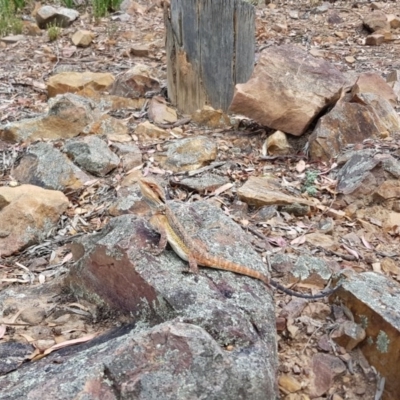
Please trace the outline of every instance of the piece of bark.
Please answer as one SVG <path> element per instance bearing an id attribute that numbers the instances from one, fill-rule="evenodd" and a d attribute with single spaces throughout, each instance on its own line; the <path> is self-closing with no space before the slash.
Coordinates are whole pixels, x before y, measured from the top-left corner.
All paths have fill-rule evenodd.
<path id="1" fill-rule="evenodd" d="M 248 3 L 238 0 L 221 0 L 217 2 L 209 0 L 174 0 L 169 7 L 165 6 L 164 14 L 167 36 L 166 42 L 168 93 L 171 101 L 183 113 L 192 113 L 207 104 L 216 109 L 227 110 L 232 100 L 235 84 L 246 82 L 253 71 L 255 50 L 254 43 L 255 26 L 254 7 Z"/>

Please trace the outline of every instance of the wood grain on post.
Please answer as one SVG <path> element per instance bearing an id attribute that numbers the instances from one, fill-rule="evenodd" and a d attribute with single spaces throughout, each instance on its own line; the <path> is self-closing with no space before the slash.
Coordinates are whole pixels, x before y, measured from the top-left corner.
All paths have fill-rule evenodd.
<path id="1" fill-rule="evenodd" d="M 227 110 L 232 100 L 235 84 L 245 82 L 250 78 L 254 65 L 255 41 L 255 27 L 254 6 L 241 0 L 172 0 L 169 7 L 165 5 L 164 14 L 166 29 L 167 76 L 168 82 L 168 94 L 171 101 L 182 113 L 191 113 L 207 104 L 216 109 Z"/>

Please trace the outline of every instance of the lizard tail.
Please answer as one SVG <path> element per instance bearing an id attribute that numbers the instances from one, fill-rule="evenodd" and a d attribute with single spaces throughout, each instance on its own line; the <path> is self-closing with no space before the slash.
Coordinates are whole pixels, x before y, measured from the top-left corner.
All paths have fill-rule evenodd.
<path id="1" fill-rule="evenodd" d="M 208 256 L 206 261 L 204 258 L 203 261 L 198 264 L 211 268 L 229 271 L 242 275 L 254 278 L 259 280 L 266 284 L 270 288 L 270 279 L 265 275 L 257 271 L 229 261 L 212 256 Z"/>

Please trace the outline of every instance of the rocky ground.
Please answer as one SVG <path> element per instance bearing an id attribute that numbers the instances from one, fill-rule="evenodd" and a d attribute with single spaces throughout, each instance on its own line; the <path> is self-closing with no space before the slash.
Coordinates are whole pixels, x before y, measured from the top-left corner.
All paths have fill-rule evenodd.
<path id="1" fill-rule="evenodd" d="M 87 341 L 100 334 L 133 321 L 125 315 L 101 310 L 92 301 L 83 300 L 69 287 L 79 287 L 86 275 L 70 274 L 81 251 L 90 247 L 88 234 L 101 231 L 116 216 L 122 216 L 113 229 L 125 233 L 134 226 L 137 232 L 130 243 L 156 239 L 131 220 L 128 214 L 145 215 L 147 210 L 140 202 L 135 182 L 142 173 L 158 174 L 174 199 L 195 204 L 194 218 L 211 233 L 214 227 L 201 219 L 210 212 L 196 201 L 206 198 L 218 204 L 225 214 L 252 233 L 252 246 L 272 270 L 272 275 L 284 285 L 296 284 L 295 269 L 319 261 L 328 271 L 376 272 L 390 279 L 373 283 L 377 285 L 366 297 L 384 299 L 384 288 L 396 291 L 391 285 L 400 279 L 397 186 L 379 187 L 370 203 L 349 211 L 347 200 L 337 200 L 335 168 L 345 165 L 346 158 L 323 162 L 310 161 L 306 156 L 305 147 L 309 132 L 299 137 L 288 137 L 292 152 L 286 155 L 267 154 L 265 142 L 272 130 L 249 119 L 237 118 L 233 127 L 219 113 L 215 128 L 205 127 L 178 113 L 175 124 L 166 122 L 148 128 L 149 104 L 156 117 L 161 109 L 144 97 L 122 105 L 104 105 L 103 114 L 116 118 L 105 127 L 91 121 L 87 145 L 97 149 L 103 156 L 103 164 L 90 165 L 77 144 L 60 139 L 31 142 L 22 136 L 13 144 L 5 134 L 0 142 L 0 181 L 3 188 L 19 188 L 21 183 L 32 183 L 25 197 L 33 200 L 15 204 L 12 213 L 17 215 L 22 207 L 33 208 L 46 234 L 38 243 L 34 234 L 21 251 L 17 250 L 24 232 L 19 232 L 2 250 L 0 265 L 1 300 L 0 345 L 15 342 L 23 347 L 3 347 L 0 352 L 12 365 L 0 362 L 0 371 L 4 374 L 16 367 L 26 358 L 37 360 L 61 347 Z M 50 41 L 45 30 L 38 29 L 31 14 L 36 10 L 24 9 L 24 37 L 0 41 L 0 124 L 5 124 L 45 115 L 49 111 L 76 107 L 84 118 L 99 120 L 99 114 L 90 112 L 91 103 L 48 102 L 49 79 L 64 71 L 108 73 L 116 76 L 142 63 L 152 79 L 145 83 L 161 94 L 166 84 L 166 61 L 162 4 L 143 1 L 127 2 L 125 12 L 115 13 L 100 20 L 94 20 L 90 8 L 79 8 L 80 18 L 62 31 L 57 41 Z M 385 383 L 372 361 L 377 354 L 358 345 L 364 338 L 354 322 L 354 313 L 369 315 L 363 306 L 369 301 L 349 287 L 333 303 L 326 299 L 310 302 L 275 292 L 272 302 L 258 286 L 249 291 L 270 312 L 275 305 L 279 392 L 282 399 L 328 398 L 333 399 L 376 399 L 381 397 Z M 382 44 L 379 35 L 370 39 L 375 45 L 366 45 L 368 34 L 362 22 L 377 10 L 387 15 L 400 15 L 400 5 L 394 1 L 383 2 L 343 1 L 320 3 L 305 1 L 288 1 L 256 6 L 256 61 L 260 60 L 260 52 L 275 45 L 297 44 L 318 59 L 325 59 L 350 77 L 365 72 L 376 72 L 386 79 L 392 70 L 400 70 L 400 30 L 395 27 Z M 383 175 L 383 160 L 370 165 L 371 154 L 383 154 L 398 158 L 400 135 L 394 133 L 388 137 L 370 139 L 355 150 L 371 150 L 366 160 L 358 160 L 359 169 L 372 169 L 377 182 Z M 189 152 L 201 148 L 206 161 L 192 160 L 196 173 L 191 176 L 165 163 L 164 145 L 183 138 L 190 141 L 182 147 Z M 54 152 L 60 148 L 86 172 L 72 170 L 65 177 L 60 173 L 52 195 L 35 186 L 35 178 L 48 188 L 52 186 L 46 173 L 64 163 Z M 259 176 L 270 179 L 268 191 L 275 191 L 278 199 L 283 186 L 288 208 L 267 207 L 257 192 Z M 110 286 L 107 303 L 132 309 L 138 306 L 129 302 L 120 292 L 114 294 L 107 274 L 97 277 L 100 286 Z M 252 324 L 271 339 L 275 332 L 263 318 L 264 314 L 254 310 L 241 298 L 240 309 L 257 315 Z M 330 280 L 321 274 L 297 285 L 293 289 L 316 293 Z M 377 338 L 388 323 L 396 338 L 399 325 L 375 310 Z M 70 38 L 79 28 L 92 32 L 89 47 L 74 46 Z M 195 324 L 196 318 L 179 311 L 178 284 L 170 283 L 177 297 L 170 296 L 171 306 L 184 321 Z M 190 277 L 180 273 L 183 263 L 177 266 L 179 282 L 184 278 L 191 290 L 212 297 L 206 283 L 191 286 Z M 157 288 L 154 276 L 168 280 L 169 269 L 161 265 L 144 278 Z M 239 230 L 233 241 L 224 244 L 236 254 L 247 253 L 236 246 L 247 240 Z M 250 336 L 251 328 L 243 328 L 236 344 L 217 342 L 228 352 Z M 220 283 L 220 275 L 204 272 L 221 291 L 237 283 Z M 99 98 L 89 96 L 96 104 L 112 102 L 104 92 Z M 223 234 L 211 237 L 204 236 L 209 245 L 222 240 Z M 247 292 L 248 286 L 241 281 L 232 293 Z M 11 202 L 11 192 L 0 192 L 5 205 Z M 175 112 L 160 101 L 163 115 Z M 0 221 L 0 237 L 10 230 Z M 391 318 L 399 311 L 394 300 Z M 218 222 L 235 230 L 228 220 Z M 40 198 L 46 206 L 45 210 L 36 204 Z M 369 276 L 362 282 L 369 291 Z M 41 125 L 42 132 L 49 128 L 47 122 Z M 315 192 L 303 194 L 310 185 Z M 112 282 L 120 288 L 125 288 L 122 282 Z M 159 335 L 169 337 L 164 327 Z M 93 133 L 104 140 L 96 143 Z M 50 121 L 51 130 L 60 129 Z M 132 261 L 133 255 L 120 251 Z M 214 346 L 211 351 L 223 357 Z M 238 315 L 244 326 L 248 321 Z M 212 213 L 212 221 L 221 217 Z M 256 208 L 257 200 L 265 206 Z M 101 252 L 96 242 L 96 256 Z M 205 172 L 200 168 L 211 163 Z M 173 169 L 173 176 L 164 173 Z M 213 334 L 214 324 L 207 332 Z M 201 135 L 197 142 L 190 140 Z"/>

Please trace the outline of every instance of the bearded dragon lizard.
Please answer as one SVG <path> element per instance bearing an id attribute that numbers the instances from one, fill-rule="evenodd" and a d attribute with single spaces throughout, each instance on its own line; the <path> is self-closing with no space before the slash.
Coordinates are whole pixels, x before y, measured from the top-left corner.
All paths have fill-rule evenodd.
<path id="1" fill-rule="evenodd" d="M 191 272 L 198 273 L 198 265 L 211 268 L 229 271 L 254 278 L 262 281 L 269 287 L 273 286 L 284 293 L 298 297 L 309 299 L 315 299 L 329 296 L 335 289 L 315 295 L 310 295 L 302 294 L 286 288 L 262 273 L 247 267 L 216 256 L 211 255 L 207 250 L 205 245 L 191 237 L 184 228 L 167 203 L 165 195 L 163 190 L 155 180 L 149 177 L 139 179 L 139 184 L 143 197 L 153 211 L 153 215 L 150 220 L 151 225 L 160 235 L 159 248 L 161 253 L 164 250 L 168 242 L 179 257 L 188 262 Z"/>

